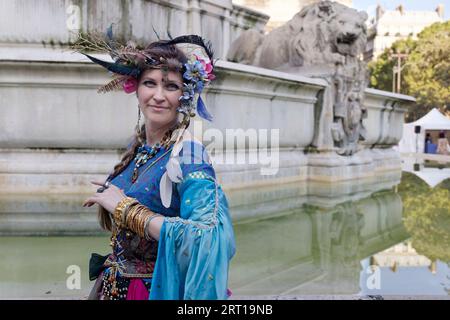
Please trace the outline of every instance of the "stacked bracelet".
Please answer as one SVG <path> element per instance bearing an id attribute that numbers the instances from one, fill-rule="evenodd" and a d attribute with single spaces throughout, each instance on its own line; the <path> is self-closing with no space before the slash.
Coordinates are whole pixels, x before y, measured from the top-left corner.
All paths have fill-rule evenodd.
<path id="1" fill-rule="evenodd" d="M 138 204 L 129 209 L 128 214 L 126 218 L 126 226 L 131 230 L 137 234 L 142 238 L 150 239 L 146 236 L 148 224 L 152 219 L 159 215 L 149 210 L 145 205 Z"/>
<path id="2" fill-rule="evenodd" d="M 126 197 L 120 201 L 116 207 L 114 212 L 113 215 L 114 223 L 118 226 L 116 227 L 122 228 L 126 226 L 125 224 L 127 212 L 128 212 L 131 206 L 138 204 L 138 201 L 135 199 L 130 197 Z"/>
<path id="3" fill-rule="evenodd" d="M 150 240 L 151 236 L 149 234 L 148 226 L 152 219 L 156 217 L 161 215 L 153 212 L 145 206 L 141 204 L 135 199 L 130 197 L 126 197 L 120 201 L 115 209 L 113 216 L 114 222 L 119 228 L 127 228 L 139 235 L 141 238 L 145 238 L 146 240 Z"/>

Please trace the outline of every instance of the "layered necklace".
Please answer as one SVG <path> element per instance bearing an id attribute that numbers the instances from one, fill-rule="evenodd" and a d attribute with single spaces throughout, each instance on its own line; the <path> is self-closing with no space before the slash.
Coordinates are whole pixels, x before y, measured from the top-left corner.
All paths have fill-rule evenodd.
<path id="1" fill-rule="evenodd" d="M 134 159 L 135 161 L 135 166 L 133 170 L 132 179 L 131 178 L 132 183 L 135 183 L 138 177 L 139 173 L 139 168 L 144 165 L 147 161 L 155 156 L 159 152 L 162 147 L 167 148 L 170 146 L 172 133 L 177 127 L 171 129 L 167 131 L 161 141 L 155 144 L 154 146 L 148 147 L 144 144 L 140 146 L 136 155 Z"/>

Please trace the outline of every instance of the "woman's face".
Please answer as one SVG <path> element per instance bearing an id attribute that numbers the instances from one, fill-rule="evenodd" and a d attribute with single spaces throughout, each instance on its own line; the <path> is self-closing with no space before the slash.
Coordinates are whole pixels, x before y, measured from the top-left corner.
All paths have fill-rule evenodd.
<path id="1" fill-rule="evenodd" d="M 137 95 L 140 108 L 146 120 L 152 128 L 161 128 L 167 126 L 171 126 L 177 119 L 177 108 L 179 107 L 180 103 L 179 99 L 182 94 L 183 83 L 181 74 L 170 70 L 165 77 L 163 73 L 160 69 L 151 69 L 144 71 L 138 85 Z"/>

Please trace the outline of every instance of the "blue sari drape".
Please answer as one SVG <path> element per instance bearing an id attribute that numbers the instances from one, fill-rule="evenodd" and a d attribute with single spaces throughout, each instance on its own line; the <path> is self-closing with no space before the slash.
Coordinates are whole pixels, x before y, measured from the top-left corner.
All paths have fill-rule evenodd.
<path id="1" fill-rule="evenodd" d="M 153 277 L 150 299 L 226 299 L 229 263 L 235 252 L 235 245 L 232 224 L 228 209 L 228 203 L 222 190 L 214 178 L 201 171 L 189 173 L 183 181 L 176 187 L 181 198 L 180 217 L 166 217 L 161 229 L 159 242 L 158 255 Z"/>

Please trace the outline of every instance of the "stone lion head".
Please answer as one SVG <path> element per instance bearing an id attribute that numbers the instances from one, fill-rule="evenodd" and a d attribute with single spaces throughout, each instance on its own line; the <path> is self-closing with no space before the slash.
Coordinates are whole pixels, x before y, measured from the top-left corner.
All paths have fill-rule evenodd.
<path id="1" fill-rule="evenodd" d="M 306 7 L 289 21 L 293 35 L 290 45 L 291 59 L 291 64 L 296 65 L 308 65 L 313 64 L 342 62 L 344 56 L 356 57 L 364 52 L 367 39 L 367 31 L 365 23 L 367 19 L 367 14 L 334 2 L 327 1 L 323 1 L 307 7 Z"/>
<path id="2" fill-rule="evenodd" d="M 367 14 L 363 12 L 355 15 L 354 10 L 342 10 L 341 12 L 334 15 L 327 25 L 327 32 L 330 36 L 330 44 L 335 52 L 345 55 L 356 56 L 363 52 L 367 38 L 366 33 L 365 21 L 367 18 Z"/>

